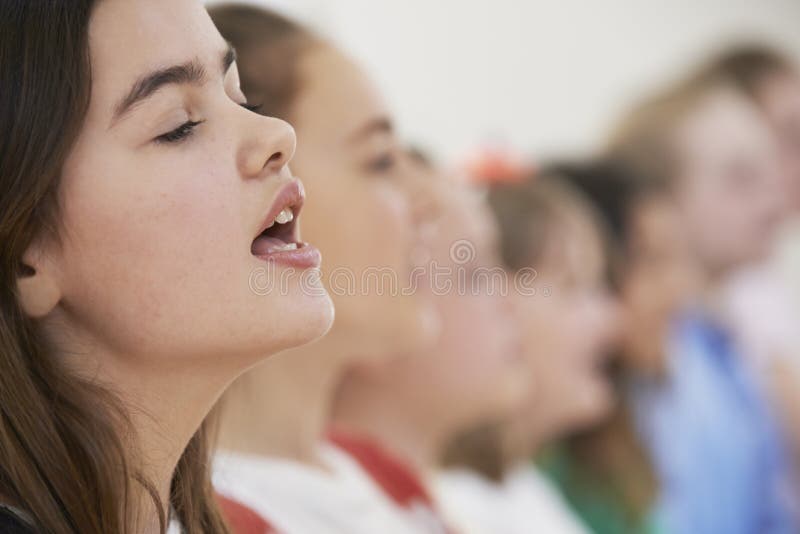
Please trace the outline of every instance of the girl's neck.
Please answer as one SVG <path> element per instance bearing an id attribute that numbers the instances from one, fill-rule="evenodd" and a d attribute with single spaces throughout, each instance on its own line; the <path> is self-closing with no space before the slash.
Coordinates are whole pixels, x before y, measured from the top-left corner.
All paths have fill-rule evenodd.
<path id="1" fill-rule="evenodd" d="M 271 358 L 245 374 L 228 391 L 222 401 L 219 440 L 220 448 L 244 454 L 285 459 L 320 467 L 318 447 L 326 432 L 329 418 L 329 408 L 346 359 L 341 357 L 336 339 L 336 333 L 308 346 L 284 352 Z"/>
<path id="2" fill-rule="evenodd" d="M 352 382 L 347 384 L 337 399 L 333 416 L 334 424 L 336 428 L 357 436 L 364 436 L 375 440 L 381 445 L 408 463 L 419 474 L 424 476 L 436 469 L 449 439 L 455 430 L 451 431 L 444 418 L 435 416 L 430 410 L 412 408 L 414 404 L 414 398 L 404 398 L 402 392 L 392 392 L 390 387 Z"/>
<path id="3" fill-rule="evenodd" d="M 517 465 L 520 461 L 528 460 L 536 455 L 550 443 L 559 438 L 561 433 L 564 429 L 557 419 L 547 415 L 559 412 L 557 407 L 539 406 L 532 410 L 528 409 L 522 413 L 518 413 L 500 427 L 500 445 L 504 466 L 511 467 Z M 530 421 L 535 420 L 535 425 Z"/>

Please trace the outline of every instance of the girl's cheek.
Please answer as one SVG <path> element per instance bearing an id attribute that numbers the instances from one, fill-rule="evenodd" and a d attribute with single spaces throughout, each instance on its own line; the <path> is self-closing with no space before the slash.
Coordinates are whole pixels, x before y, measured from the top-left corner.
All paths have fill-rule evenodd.
<path id="1" fill-rule="evenodd" d="M 405 193 L 389 184 L 377 184 L 373 200 L 377 208 L 379 213 L 383 213 L 385 218 L 394 220 L 398 222 L 407 223 L 411 217 L 411 208 L 410 201 Z"/>

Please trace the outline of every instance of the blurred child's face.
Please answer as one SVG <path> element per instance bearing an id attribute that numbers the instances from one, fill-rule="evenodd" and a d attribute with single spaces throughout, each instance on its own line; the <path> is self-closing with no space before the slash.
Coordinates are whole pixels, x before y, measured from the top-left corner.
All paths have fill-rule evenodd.
<path id="1" fill-rule="evenodd" d="M 670 324 L 676 314 L 691 298 L 698 288 L 697 274 L 688 245 L 688 237 L 676 206 L 670 198 L 665 195 L 646 200 L 633 210 L 629 225 L 628 247 L 625 264 L 621 273 L 620 294 L 626 318 L 623 343 L 623 356 L 631 367 L 648 374 L 659 374 L 664 368 L 664 350 Z"/>
<path id="2" fill-rule="evenodd" d="M 743 97 L 731 91 L 721 89 L 708 95 L 703 103 L 682 122 L 675 139 L 681 158 L 682 169 L 679 184 L 679 204 L 687 224 L 693 251 L 708 274 L 714 276 L 723 275 L 732 269 L 760 259 L 768 252 L 775 229 L 784 209 L 785 184 L 781 174 L 776 145 L 771 131 L 757 109 Z"/>
<path id="3" fill-rule="evenodd" d="M 577 212 L 564 217 L 563 224 L 556 224 L 543 258 L 537 266 L 536 296 L 515 296 L 524 335 L 523 344 L 526 360 L 531 364 L 534 384 L 529 394 L 527 404 L 515 423 L 527 426 L 527 433 L 534 434 L 540 432 L 557 433 L 594 422 L 607 414 L 612 404 L 611 390 L 602 368 L 618 329 L 619 317 L 616 304 L 608 293 L 605 282 L 605 259 L 599 235 L 588 218 Z"/>
<path id="4" fill-rule="evenodd" d="M 399 395 L 409 398 L 406 409 L 425 412 L 414 416 L 437 425 L 445 424 L 453 431 L 508 413 L 519 401 L 524 391 L 526 378 L 511 307 L 508 296 L 503 294 L 499 281 L 504 275 L 497 254 L 495 224 L 482 199 L 470 191 L 439 176 L 428 188 L 429 193 L 441 199 L 443 214 L 436 224 L 436 231 L 432 238 L 433 252 L 430 282 L 430 291 L 441 318 L 441 332 L 437 343 L 430 349 L 409 357 L 396 358 L 379 371 Z M 429 290 L 420 286 L 420 292 Z"/>
<path id="5" fill-rule="evenodd" d="M 303 222 L 304 237 L 317 244 L 325 260 L 323 278 L 336 306 L 335 338 L 347 344 L 338 351 L 354 358 L 383 357 L 417 350 L 432 343 L 436 331 L 433 310 L 428 300 L 405 291 L 412 276 L 412 256 L 419 243 L 416 199 L 409 194 L 406 183 L 416 171 L 403 156 L 403 150 L 392 127 L 391 116 L 380 94 L 362 71 L 347 58 L 331 47 L 320 46 L 306 54 L 301 63 L 302 89 L 292 105 L 291 117 L 299 142 L 292 168 L 297 175 L 303 177 L 309 198 Z"/>
<path id="6" fill-rule="evenodd" d="M 445 209 L 445 214 L 440 222 L 436 248 L 438 260 L 442 265 L 454 268 L 452 279 L 454 289 L 442 292 L 433 279 L 437 308 L 442 318 L 442 333 L 437 347 L 430 354 L 421 357 L 419 363 L 430 383 L 430 387 L 441 395 L 440 406 L 453 413 L 462 413 L 464 423 L 475 423 L 507 413 L 520 399 L 527 382 L 510 299 L 502 287 L 505 272 L 500 266 L 495 223 L 483 199 L 471 191 L 454 185 Z M 461 288 L 460 277 L 467 282 Z"/>
<path id="7" fill-rule="evenodd" d="M 778 139 L 780 153 L 789 183 L 791 194 L 791 201 L 795 210 L 800 210 L 800 74 L 794 73 L 787 73 L 774 76 L 765 82 L 759 95 L 762 108 Z"/>

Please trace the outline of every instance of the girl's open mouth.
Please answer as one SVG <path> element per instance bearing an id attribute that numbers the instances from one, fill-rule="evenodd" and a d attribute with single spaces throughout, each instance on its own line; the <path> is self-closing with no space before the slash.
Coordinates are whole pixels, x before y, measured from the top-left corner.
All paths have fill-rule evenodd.
<path id="1" fill-rule="evenodd" d="M 305 196 L 301 183 L 297 180 L 293 180 L 281 189 L 271 207 L 259 233 L 252 242 L 251 253 L 260 259 L 303 269 L 321 266 L 321 253 L 314 247 L 301 241 L 297 221 L 303 205 Z"/>

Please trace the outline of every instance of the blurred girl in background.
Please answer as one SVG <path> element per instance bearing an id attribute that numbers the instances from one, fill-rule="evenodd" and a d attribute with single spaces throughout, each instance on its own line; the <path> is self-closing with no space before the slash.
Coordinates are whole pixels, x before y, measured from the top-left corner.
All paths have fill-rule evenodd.
<path id="1" fill-rule="evenodd" d="M 481 197 L 431 170 L 428 194 L 441 197 L 442 215 L 432 240 L 429 287 L 420 287 L 420 291 L 431 292 L 442 318 L 442 330 L 437 343 L 430 349 L 407 356 L 399 353 L 395 359 L 352 368 L 341 384 L 335 404 L 334 425 L 339 441 L 369 468 L 387 491 L 399 502 L 408 500 L 410 486 L 432 503 L 430 480 L 452 435 L 464 429 L 507 412 L 520 401 L 530 377 L 521 353 L 510 302 L 502 286 L 506 281 L 497 256 L 496 227 Z M 444 532 L 431 521 L 429 528 L 420 528 L 417 532 Z M 461 525 L 455 525 L 456 532 L 462 532 Z"/>
<path id="2" fill-rule="evenodd" d="M 732 272 L 763 259 L 769 251 L 776 225 L 782 218 L 785 191 L 774 138 L 762 115 L 728 76 L 706 68 L 638 108 L 623 123 L 612 144 L 612 152 L 626 161 L 642 176 L 661 177 L 672 182 L 681 218 L 686 225 L 690 251 L 701 271 L 702 292 L 692 311 L 685 314 L 672 335 L 666 365 L 667 379 L 634 392 L 637 426 L 647 445 L 663 486 L 659 510 L 666 532 L 682 532 L 746 534 L 798 531 L 787 510 L 787 463 L 783 439 L 748 359 L 742 356 L 726 323 L 721 291 Z"/>
<path id="3" fill-rule="evenodd" d="M 668 381 L 667 345 L 672 326 L 679 315 L 696 295 L 697 280 L 686 237 L 668 181 L 654 177 L 639 177 L 613 161 L 561 166 L 555 171 L 587 202 L 605 236 L 610 258 L 608 278 L 619 300 L 625 320 L 623 331 L 609 369 L 618 399 L 610 417 L 600 424 L 573 433 L 547 455 L 545 462 L 549 472 L 570 502 L 594 532 L 601 534 L 670 532 L 661 526 L 656 509 L 660 494 L 660 481 L 650 459 L 650 454 L 640 439 L 635 422 L 637 391 Z"/>
<path id="4" fill-rule="evenodd" d="M 165 532 L 170 518 L 180 523 L 175 528 L 192 534 L 228 532 L 214 504 L 208 472 L 208 447 L 203 420 L 226 386 L 245 369 L 269 354 L 307 342 L 323 334 L 333 318 L 329 299 L 319 283 L 312 294 L 293 281 L 282 294 L 256 296 L 246 283 L 252 271 L 271 265 L 279 273 L 319 268 L 319 252 L 299 241 L 297 222 L 272 225 L 282 211 L 298 217 L 303 201 L 302 187 L 286 168 L 295 150 L 295 132 L 284 122 L 254 114 L 240 88 L 234 53 L 213 25 L 201 3 L 194 0 L 57 1 L 0 3 L 0 124 L 0 255 L 0 531 L 90 534 Z"/>
<path id="5" fill-rule="evenodd" d="M 605 418 L 613 404 L 603 367 L 619 329 L 616 304 L 609 298 L 606 281 L 607 259 L 598 222 L 585 202 L 559 176 L 547 174 L 533 177 L 521 182 L 494 186 L 488 199 L 500 227 L 503 257 L 510 279 L 517 282 L 511 293 L 517 309 L 517 327 L 523 334 L 523 347 L 531 378 L 524 400 L 498 419 L 458 436 L 451 444 L 444 460 L 445 470 L 437 476 L 437 492 L 447 513 L 464 525 L 464 533 L 518 534 L 533 532 L 573 534 L 588 532 L 551 484 L 531 462 L 531 458 L 554 439 Z M 536 274 L 526 281 L 525 274 Z"/>
<path id="6" fill-rule="evenodd" d="M 380 95 L 361 69 L 338 50 L 300 26 L 276 14 L 252 6 L 228 5 L 211 8 L 211 13 L 221 32 L 237 49 L 243 93 L 260 106 L 260 113 L 290 120 L 302 141 L 293 163 L 293 171 L 303 176 L 310 197 L 304 231 L 326 254 L 326 275 L 337 310 L 336 324 L 323 340 L 306 348 L 286 353 L 240 378 L 223 400 L 219 455 L 216 464 L 215 485 L 222 494 L 258 512 L 275 530 L 294 534 L 419 532 L 413 515 L 395 502 L 345 450 L 326 439 L 332 397 L 343 374 L 357 362 L 377 362 L 397 354 L 413 354 L 431 342 L 438 331 L 436 316 L 427 301 L 405 290 L 413 276 L 413 259 L 424 253 L 424 228 L 436 221 L 439 211 L 437 196 L 417 194 L 423 177 L 409 161 L 394 132 L 391 117 Z"/>
<path id="7" fill-rule="evenodd" d="M 786 180 L 788 208 L 770 256 L 766 261 L 734 275 L 725 291 L 726 311 L 736 335 L 763 381 L 778 409 L 792 440 L 795 459 L 800 457 L 800 327 L 800 202 L 800 72 L 795 64 L 778 52 L 762 45 L 745 45 L 731 49 L 710 62 L 709 67 L 730 78 L 761 111 L 775 134 Z"/>
<path id="8" fill-rule="evenodd" d="M 707 64 L 706 68 L 728 78 L 737 88 L 755 104 L 762 113 L 775 134 L 778 145 L 778 153 L 787 176 L 789 191 L 789 201 L 792 211 L 800 210 L 800 72 L 797 65 L 791 59 L 780 52 L 765 45 L 750 44 L 735 46 L 714 58 Z"/>

